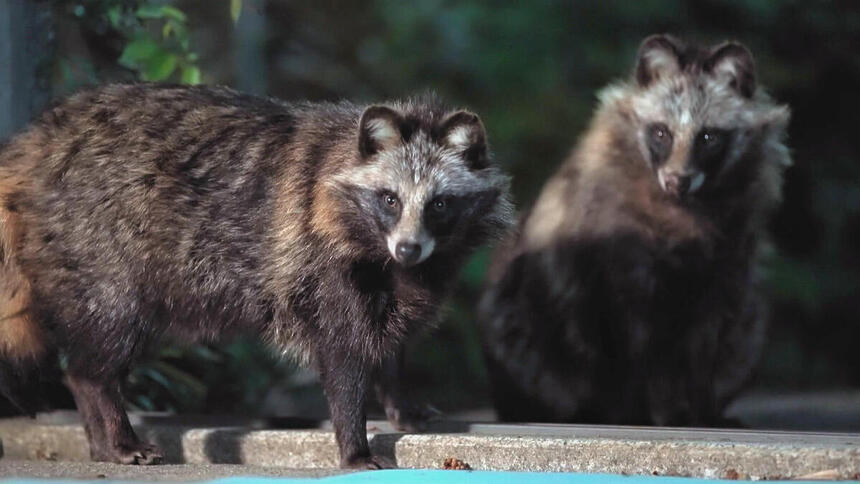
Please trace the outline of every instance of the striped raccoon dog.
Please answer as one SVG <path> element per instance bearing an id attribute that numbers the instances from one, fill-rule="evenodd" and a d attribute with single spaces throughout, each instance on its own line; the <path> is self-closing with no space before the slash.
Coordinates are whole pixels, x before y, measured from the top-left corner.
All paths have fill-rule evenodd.
<path id="1" fill-rule="evenodd" d="M 120 382 L 145 347 L 166 338 L 205 342 L 240 333 L 257 335 L 278 351 L 297 355 L 318 370 L 328 400 L 343 467 L 383 468 L 395 463 L 368 450 L 364 404 L 372 384 L 396 428 L 419 428 L 427 412 L 409 403 L 399 383 L 399 363 L 407 336 L 435 323 L 438 307 L 471 249 L 502 234 L 512 218 L 507 179 L 488 155 L 485 130 L 475 113 L 448 109 L 432 96 L 365 107 L 348 104 L 292 104 L 244 95 L 225 88 L 142 85 L 112 85 L 78 94 L 48 111 L 0 150 L 0 315 L 0 385 L 4 394 L 26 410 L 26 386 L 35 369 L 58 353 L 67 360 L 66 377 L 85 426 L 93 460 L 147 465 L 163 460 L 159 449 L 136 438 L 123 407 Z"/>
<path id="2" fill-rule="evenodd" d="M 603 89 L 593 121 L 574 151 L 550 180 L 512 238 L 497 249 L 478 313 L 498 412 L 502 420 L 674 425 L 716 425 L 730 423 L 721 416 L 725 407 L 752 374 L 764 339 L 764 315 L 757 291 L 756 265 L 768 215 L 780 200 L 782 171 L 791 163 L 784 141 L 789 109 L 773 102 L 756 84 L 753 59 L 746 47 L 732 41 L 709 48 L 694 47 L 668 36 L 652 36 L 642 43 L 632 79 Z"/>

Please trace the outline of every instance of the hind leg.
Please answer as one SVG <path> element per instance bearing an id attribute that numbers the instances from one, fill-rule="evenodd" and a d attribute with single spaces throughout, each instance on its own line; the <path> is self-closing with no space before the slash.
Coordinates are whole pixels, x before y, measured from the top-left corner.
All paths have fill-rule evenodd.
<path id="1" fill-rule="evenodd" d="M 402 383 L 402 376 L 404 360 L 403 348 L 397 354 L 386 359 L 377 374 L 375 386 L 378 399 L 383 406 L 388 420 L 397 430 L 409 432 L 416 432 L 425 430 L 429 420 L 441 416 L 441 412 L 429 405 L 420 405 L 411 400 Z"/>
<path id="2" fill-rule="evenodd" d="M 67 381 L 74 397 L 90 443 L 91 458 L 95 461 L 145 465 L 161 463 L 163 457 L 161 452 L 156 446 L 141 441 L 136 435 L 130 424 L 126 413 L 122 405 L 123 400 L 120 390 L 120 378 L 91 377 L 69 373 Z"/>
<path id="3" fill-rule="evenodd" d="M 146 345 L 143 336 L 126 331 L 124 344 L 104 346 L 90 343 L 96 341 L 118 341 L 120 337 L 105 330 L 107 326 L 98 324 L 80 325 L 75 336 L 85 335 L 89 337 L 69 340 L 64 352 L 68 356 L 67 383 L 73 395 L 89 440 L 91 458 L 95 461 L 144 465 L 161 463 L 162 455 L 158 448 L 139 439 L 130 425 L 123 403 L 121 384 L 131 363 L 137 356 L 136 350 Z"/>

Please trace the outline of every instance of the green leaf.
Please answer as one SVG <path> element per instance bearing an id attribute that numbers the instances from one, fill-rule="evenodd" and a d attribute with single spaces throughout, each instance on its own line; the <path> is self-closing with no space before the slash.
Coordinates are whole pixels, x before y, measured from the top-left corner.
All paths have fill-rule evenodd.
<path id="1" fill-rule="evenodd" d="M 160 50 L 147 60 L 145 68 L 141 73 L 144 79 L 148 81 L 161 81 L 169 78 L 176 68 L 178 60 L 176 55 L 164 50 Z"/>
<path id="2" fill-rule="evenodd" d="M 176 37 L 179 41 L 180 45 L 184 51 L 188 51 L 190 44 L 190 36 L 186 27 L 182 24 L 176 24 L 174 27 Z"/>
<path id="3" fill-rule="evenodd" d="M 166 18 L 175 20 L 179 22 L 184 22 L 187 20 L 187 16 L 180 10 L 175 7 L 168 5 L 161 5 L 145 4 L 140 6 L 136 12 L 137 17 L 143 19 L 159 19 Z"/>
<path id="4" fill-rule="evenodd" d="M 136 69 L 141 65 L 143 61 L 152 57 L 161 50 L 160 46 L 151 39 L 144 37 L 139 37 L 126 45 L 118 61 L 119 64 L 127 68 Z"/>
<path id="5" fill-rule="evenodd" d="M 223 352 L 214 350 L 204 345 L 197 345 L 193 346 L 189 349 L 189 353 L 197 357 L 210 362 L 220 362 L 224 360 Z"/>
<path id="6" fill-rule="evenodd" d="M 186 349 L 181 347 L 175 346 L 166 346 L 159 349 L 158 354 L 158 359 L 177 358 L 181 358 L 185 353 Z"/>
<path id="7" fill-rule="evenodd" d="M 111 25 L 114 29 L 118 29 L 122 12 L 121 5 L 115 5 L 110 7 L 107 12 L 107 16 Z"/>
<path id="8" fill-rule="evenodd" d="M 166 389 L 170 389 L 172 386 L 171 382 L 166 375 L 159 371 L 158 369 L 148 367 L 142 369 L 141 372 L 143 375 L 155 382 Z"/>
<path id="9" fill-rule="evenodd" d="M 163 38 L 167 39 L 171 33 L 176 39 L 178 39 L 184 50 L 187 50 L 190 38 L 187 26 L 185 24 L 173 19 L 167 19 L 162 30 Z"/>
<path id="10" fill-rule="evenodd" d="M 241 13 L 242 7 L 242 0 L 231 0 L 230 5 L 230 15 L 232 20 L 234 24 L 238 22 Z"/>
<path id="11" fill-rule="evenodd" d="M 201 73 L 199 68 L 195 66 L 187 66 L 182 68 L 181 75 L 181 83 L 186 84 L 193 85 L 200 84 L 201 80 Z"/>
<path id="12" fill-rule="evenodd" d="M 138 406 L 140 410 L 149 411 L 155 410 L 155 406 L 153 401 L 145 395 L 140 394 L 136 397 L 135 402 L 137 406 Z"/>
<path id="13" fill-rule="evenodd" d="M 153 372 L 164 376 L 164 380 L 169 382 L 167 387 L 172 393 L 176 391 L 177 384 L 186 387 L 192 394 L 200 396 L 205 395 L 207 391 L 205 384 L 196 377 L 174 366 L 164 362 L 159 361 L 152 363 Z"/>
<path id="14" fill-rule="evenodd" d="M 175 7 L 167 5 L 161 7 L 162 13 L 164 17 L 172 19 L 178 22 L 186 22 L 187 18 L 185 14 L 182 11 Z"/>
<path id="15" fill-rule="evenodd" d="M 120 57 L 119 62 L 122 66 L 138 71 L 140 76 L 143 80 L 156 81 L 167 79 L 176 69 L 178 62 L 177 55 L 163 48 L 151 39 L 144 37 L 140 37 L 127 45 Z"/>
<path id="16" fill-rule="evenodd" d="M 143 4 L 137 9 L 136 13 L 137 17 L 144 19 L 159 19 L 164 17 L 163 7 L 158 5 L 148 4 Z"/>

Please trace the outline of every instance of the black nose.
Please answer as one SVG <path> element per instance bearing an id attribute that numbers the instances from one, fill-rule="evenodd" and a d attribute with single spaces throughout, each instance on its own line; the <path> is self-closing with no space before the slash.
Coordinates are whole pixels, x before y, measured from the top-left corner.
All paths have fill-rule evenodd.
<path id="1" fill-rule="evenodd" d="M 396 245 L 396 257 L 399 262 L 408 265 L 414 264 L 419 258 L 421 254 L 421 244 L 405 242 L 401 242 Z"/>
<path id="2" fill-rule="evenodd" d="M 672 174 L 666 174 L 664 178 L 665 187 L 666 191 L 676 196 L 682 196 L 686 194 L 690 187 L 692 178 L 690 175 Z"/>

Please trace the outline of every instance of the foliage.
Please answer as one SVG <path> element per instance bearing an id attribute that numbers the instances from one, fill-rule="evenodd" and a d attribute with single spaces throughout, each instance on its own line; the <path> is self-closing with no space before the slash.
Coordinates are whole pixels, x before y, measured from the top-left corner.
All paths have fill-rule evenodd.
<path id="1" fill-rule="evenodd" d="M 118 61 L 122 65 L 138 72 L 141 79 L 149 81 L 163 81 L 169 79 L 178 68 L 180 75 L 180 81 L 185 84 L 198 84 L 200 80 L 200 69 L 195 64 L 198 56 L 189 50 L 190 39 L 185 14 L 173 6 L 143 3 L 133 13 L 133 18 L 139 22 L 162 22 L 160 38 L 153 38 L 145 27 L 130 29 L 132 34 Z M 113 28 L 118 28 L 132 17 L 132 12 L 124 12 L 121 6 L 115 5 L 107 12 Z"/>
<path id="2" fill-rule="evenodd" d="M 116 62 L 134 73 L 138 79 L 146 81 L 176 81 L 186 84 L 197 84 L 201 82 L 201 71 L 197 64 L 198 55 L 190 49 L 190 34 L 186 15 L 178 8 L 170 4 L 141 0 L 81 0 L 73 2 L 60 2 L 60 9 L 77 20 L 84 32 L 115 48 L 121 46 L 121 52 Z"/>
<path id="3" fill-rule="evenodd" d="M 256 341 L 240 340 L 221 345 L 197 345 L 185 347 L 165 347 L 156 349 L 150 357 L 134 367 L 127 381 L 125 394 L 130 406 L 142 410 L 161 410 L 203 413 L 222 412 L 256 412 L 267 393 L 272 382 L 284 380 L 292 368 L 288 363 L 279 360 L 271 353 L 260 347 Z"/>
<path id="4" fill-rule="evenodd" d="M 238 22 L 241 13 L 242 5 L 242 0 L 230 0 L 230 16 L 233 22 L 234 23 Z"/>

